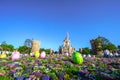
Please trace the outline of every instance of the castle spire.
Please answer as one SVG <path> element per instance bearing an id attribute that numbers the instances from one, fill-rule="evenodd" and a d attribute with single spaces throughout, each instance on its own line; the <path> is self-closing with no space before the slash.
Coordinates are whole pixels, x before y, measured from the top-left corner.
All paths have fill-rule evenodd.
<path id="1" fill-rule="evenodd" d="M 67 31 L 66 36 L 66 40 L 69 40 L 69 33 Z"/>

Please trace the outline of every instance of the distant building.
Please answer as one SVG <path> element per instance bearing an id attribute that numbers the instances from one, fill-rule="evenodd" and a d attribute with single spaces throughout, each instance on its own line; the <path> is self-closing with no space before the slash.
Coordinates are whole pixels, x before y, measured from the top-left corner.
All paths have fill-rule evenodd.
<path id="1" fill-rule="evenodd" d="M 0 45 L 0 50 L 4 50 L 3 49 Z"/>
<path id="2" fill-rule="evenodd" d="M 82 53 L 83 49 L 81 48 L 79 48 L 79 52 Z"/>
<path id="3" fill-rule="evenodd" d="M 97 54 L 100 50 L 101 52 L 102 47 L 102 43 L 100 35 L 98 38 L 90 40 L 92 51 L 93 54 Z"/>
<path id="4" fill-rule="evenodd" d="M 72 54 L 75 50 L 76 49 L 72 47 L 71 42 L 69 38 L 69 34 L 67 33 L 65 40 L 63 41 L 63 45 L 59 47 L 59 53 L 63 54 L 66 53 Z"/>

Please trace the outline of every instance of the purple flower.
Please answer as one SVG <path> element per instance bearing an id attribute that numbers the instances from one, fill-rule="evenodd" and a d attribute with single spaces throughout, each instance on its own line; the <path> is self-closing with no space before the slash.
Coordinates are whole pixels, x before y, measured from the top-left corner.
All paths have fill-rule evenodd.
<path id="1" fill-rule="evenodd" d="M 40 72 L 34 72 L 33 74 L 36 76 L 41 76 L 43 74 Z"/>
<path id="2" fill-rule="evenodd" d="M 109 64 L 109 68 L 112 69 L 114 67 L 110 65 Z"/>
<path id="3" fill-rule="evenodd" d="M 50 76 L 48 75 L 46 75 L 40 78 L 42 79 L 39 80 L 50 80 Z"/>

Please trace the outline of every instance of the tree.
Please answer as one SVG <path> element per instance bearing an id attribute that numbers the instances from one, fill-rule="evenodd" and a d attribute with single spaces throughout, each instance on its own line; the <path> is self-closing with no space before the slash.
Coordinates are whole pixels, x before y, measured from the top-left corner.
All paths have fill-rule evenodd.
<path id="1" fill-rule="evenodd" d="M 103 37 L 101 37 L 102 43 L 102 45 L 106 45 L 111 43 L 107 38 Z"/>
<path id="2" fill-rule="evenodd" d="M 110 43 L 106 45 L 103 45 L 103 50 L 107 49 L 112 51 L 116 51 L 118 49 L 114 44 Z"/>
<path id="3" fill-rule="evenodd" d="M 50 49 L 48 49 L 40 48 L 40 53 L 43 51 L 47 52 L 46 53 L 46 54 L 50 54 Z"/>
<path id="4" fill-rule="evenodd" d="M 95 43 L 98 43 L 96 44 L 101 43 L 102 48 L 101 49 L 103 50 L 108 49 L 112 51 L 117 50 L 117 47 L 106 38 L 104 37 L 97 37 L 99 38 L 95 39 L 99 41 Z M 99 39 L 101 40 L 98 40 Z M 101 41 L 101 42 L 100 43 L 100 41 Z"/>
<path id="5" fill-rule="evenodd" d="M 14 50 L 14 46 L 10 44 L 7 44 L 5 40 L 4 42 L 2 42 L 1 46 L 4 51 L 13 51 Z"/>
<path id="6" fill-rule="evenodd" d="M 11 52 L 12 51 L 14 50 L 14 46 L 10 44 L 8 44 L 7 46 Z"/>
<path id="7" fill-rule="evenodd" d="M 46 54 L 50 54 L 50 49 L 46 49 L 45 53 L 46 51 Z"/>
<path id="8" fill-rule="evenodd" d="M 117 47 L 106 38 L 104 37 L 99 36 L 95 39 L 91 40 L 92 48 L 92 52 L 95 54 L 97 54 L 102 51 L 106 49 L 110 49 L 108 50 L 113 51 L 117 50 Z"/>
<path id="9" fill-rule="evenodd" d="M 87 47 L 82 49 L 82 54 L 91 54 L 91 50 Z"/>
<path id="10" fill-rule="evenodd" d="M 30 54 L 32 45 L 32 40 L 30 39 L 26 39 L 24 43 L 24 45 L 19 47 L 18 50 L 20 53 L 29 54 Z"/>
<path id="11" fill-rule="evenodd" d="M 44 51 L 46 50 L 44 48 L 40 48 L 40 54 L 43 50 Z"/>
<path id="12" fill-rule="evenodd" d="M 32 49 L 26 46 L 20 46 L 18 49 L 18 51 L 21 53 L 23 53 L 26 54 L 24 53 L 29 54 L 31 50 Z"/>

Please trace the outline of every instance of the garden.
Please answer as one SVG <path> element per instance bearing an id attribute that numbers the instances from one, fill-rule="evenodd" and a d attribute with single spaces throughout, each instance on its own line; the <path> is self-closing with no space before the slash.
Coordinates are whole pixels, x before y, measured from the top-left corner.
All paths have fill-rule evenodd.
<path id="1" fill-rule="evenodd" d="M 32 57 L 30 56 L 20 58 L 22 59 L 16 60 L 10 60 L 9 58 L 1 59 L 0 60 L 0 80 L 120 80 L 120 58 L 113 58 L 95 57 L 90 57 L 92 58 L 85 57 L 82 64 L 77 64 L 72 61 L 72 57 L 71 56 L 67 56 L 60 54 L 56 54 L 54 55 L 47 55 L 44 59 Z"/>

